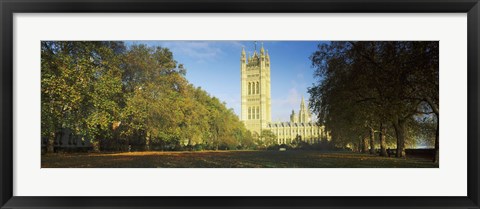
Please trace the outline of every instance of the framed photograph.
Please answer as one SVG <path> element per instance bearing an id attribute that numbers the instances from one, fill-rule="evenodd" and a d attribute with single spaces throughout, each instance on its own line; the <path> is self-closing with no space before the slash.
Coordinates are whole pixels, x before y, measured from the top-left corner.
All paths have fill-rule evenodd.
<path id="1" fill-rule="evenodd" d="M 208 207 L 237 208 L 314 208 L 479 208 L 478 140 L 479 0 L 459 1 L 321 1 L 178 1 L 45 1 L 1 1 L 1 131 L 0 198 L 1 208 L 204 208 Z"/>

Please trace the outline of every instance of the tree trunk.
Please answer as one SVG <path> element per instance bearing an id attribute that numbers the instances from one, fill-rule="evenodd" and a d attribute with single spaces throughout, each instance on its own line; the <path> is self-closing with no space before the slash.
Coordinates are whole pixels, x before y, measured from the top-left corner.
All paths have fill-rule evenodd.
<path id="1" fill-rule="evenodd" d="M 51 133 L 48 137 L 47 142 L 47 153 L 53 153 L 54 151 L 54 146 L 56 135 L 55 133 Z"/>
<path id="2" fill-rule="evenodd" d="M 399 119 L 397 119 L 394 123 L 394 127 L 396 135 L 397 141 L 397 150 L 396 157 L 398 158 L 405 157 L 405 124 L 406 124 L 405 120 Z"/>
<path id="3" fill-rule="evenodd" d="M 92 145 L 94 153 L 95 152 L 100 152 L 100 141 L 98 136 L 94 139 L 96 140 L 93 140 Z"/>
<path id="4" fill-rule="evenodd" d="M 366 136 L 362 138 L 362 153 L 367 153 L 369 152 L 368 147 L 369 146 L 368 143 L 368 136 Z"/>
<path id="5" fill-rule="evenodd" d="M 436 129 L 435 144 L 435 153 L 433 161 L 435 164 L 439 164 L 439 118 L 437 114 L 437 125 Z"/>
<path id="6" fill-rule="evenodd" d="M 429 97 L 426 97 L 425 100 L 429 105 L 437 117 L 437 123 L 435 141 L 435 152 L 433 160 L 434 163 L 438 164 L 439 162 L 439 109 L 438 100 L 436 104 L 434 101 L 434 100 Z"/>
<path id="7" fill-rule="evenodd" d="M 380 127 L 380 136 L 379 134 L 380 142 L 380 156 L 388 156 L 387 152 L 386 151 L 386 129 L 381 122 Z"/>
<path id="8" fill-rule="evenodd" d="M 145 143 L 145 149 L 146 151 L 150 151 L 150 147 L 151 137 L 150 139 L 151 135 L 152 134 L 147 133 L 145 140 L 146 140 Z"/>
<path id="9" fill-rule="evenodd" d="M 370 154 L 373 154 L 371 155 L 375 154 L 375 148 L 374 133 L 375 133 L 373 128 L 370 128 Z"/>
<path id="10" fill-rule="evenodd" d="M 357 149 L 356 148 L 357 152 L 362 152 L 362 146 L 363 142 L 362 144 L 363 140 L 361 138 L 358 142 Z"/>

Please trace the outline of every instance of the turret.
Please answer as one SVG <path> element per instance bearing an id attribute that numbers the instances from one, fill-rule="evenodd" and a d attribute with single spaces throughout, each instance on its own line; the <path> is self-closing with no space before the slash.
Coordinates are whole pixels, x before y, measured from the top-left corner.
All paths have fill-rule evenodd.
<path id="1" fill-rule="evenodd" d="M 263 48 L 263 43 L 262 41 L 261 51 L 260 49 L 260 54 L 263 56 L 265 53 L 264 46 Z"/>
<path id="2" fill-rule="evenodd" d="M 245 69 L 246 67 L 246 53 L 243 47 L 242 46 L 241 59 L 241 63 L 240 61 L 241 65 L 241 70 L 243 71 L 247 69 Z"/>
<path id="3" fill-rule="evenodd" d="M 297 116 L 296 115 L 293 109 L 292 112 L 290 116 L 290 121 L 291 123 L 295 123 L 296 121 Z"/>
<path id="4" fill-rule="evenodd" d="M 257 43 L 255 40 L 254 45 L 254 50 L 253 54 L 252 59 L 256 57 L 257 57 L 257 50 L 256 52 L 257 48 Z"/>
<path id="5" fill-rule="evenodd" d="M 303 94 L 302 97 L 300 108 L 300 111 L 305 110 L 305 104 Z"/>
<path id="6" fill-rule="evenodd" d="M 270 59 L 269 55 L 268 50 L 266 50 L 265 61 L 265 66 L 266 66 L 268 71 L 269 71 L 270 63 Z"/>
<path id="7" fill-rule="evenodd" d="M 244 49 L 242 46 L 241 59 L 241 65 L 243 66 L 245 64 L 246 60 L 246 54 Z"/>
<path id="8" fill-rule="evenodd" d="M 311 122 L 311 115 L 310 110 L 306 107 L 303 95 L 302 98 L 300 106 L 299 117 L 299 121 L 302 123 L 306 123 Z"/>

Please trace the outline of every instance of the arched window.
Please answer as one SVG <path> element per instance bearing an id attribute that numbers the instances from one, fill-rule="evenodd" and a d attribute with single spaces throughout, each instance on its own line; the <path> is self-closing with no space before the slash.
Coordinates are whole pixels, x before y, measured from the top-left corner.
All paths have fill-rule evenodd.
<path id="1" fill-rule="evenodd" d="M 248 82 L 248 95 L 252 94 L 252 83 Z"/>
<path id="2" fill-rule="evenodd" d="M 257 105 L 256 112 L 257 119 L 259 119 L 259 107 Z"/>
<path id="3" fill-rule="evenodd" d="M 249 107 L 248 110 L 248 119 L 251 119 L 251 107 Z"/>
<path id="4" fill-rule="evenodd" d="M 259 94 L 260 90 L 259 92 L 259 82 L 257 82 L 256 85 L 256 94 Z"/>
<path id="5" fill-rule="evenodd" d="M 255 119 L 255 109 L 253 106 L 251 109 L 251 119 Z"/>

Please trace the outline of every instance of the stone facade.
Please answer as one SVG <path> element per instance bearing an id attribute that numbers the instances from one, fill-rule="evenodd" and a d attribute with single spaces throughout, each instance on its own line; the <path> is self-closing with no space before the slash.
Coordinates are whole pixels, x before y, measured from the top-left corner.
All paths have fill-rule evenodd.
<path id="1" fill-rule="evenodd" d="M 266 128 L 272 132 L 277 136 L 277 144 L 290 144 L 294 140 L 298 138 L 305 142 L 310 143 L 315 143 L 321 140 L 329 140 L 330 138 L 325 131 L 323 126 L 319 126 L 312 120 L 311 113 L 306 106 L 303 97 L 302 99 L 298 116 L 293 109 L 292 111 L 289 122 L 285 122 L 269 123 Z"/>
<path id="2" fill-rule="evenodd" d="M 245 124 L 248 130 L 258 134 L 271 122 L 271 112 L 270 75 L 270 58 L 267 51 L 266 53 L 262 45 L 259 55 L 255 49 L 255 52 L 247 57 L 244 49 L 242 49 L 241 58 L 241 119 Z"/>
<path id="3" fill-rule="evenodd" d="M 247 129 L 257 136 L 264 130 L 270 130 L 276 135 L 278 144 L 288 144 L 297 138 L 309 143 L 315 143 L 322 139 L 330 139 L 323 126 L 318 126 L 312 119 L 311 113 L 305 104 L 303 97 L 301 103 L 298 115 L 292 110 L 290 117 L 290 122 L 271 122 L 271 95 L 270 91 L 271 87 L 270 72 L 270 57 L 262 45 L 259 53 L 257 53 L 256 46 L 253 55 L 246 55 L 245 50 L 242 49 L 240 62 L 241 76 L 241 113 L 240 118 L 244 123 Z"/>

